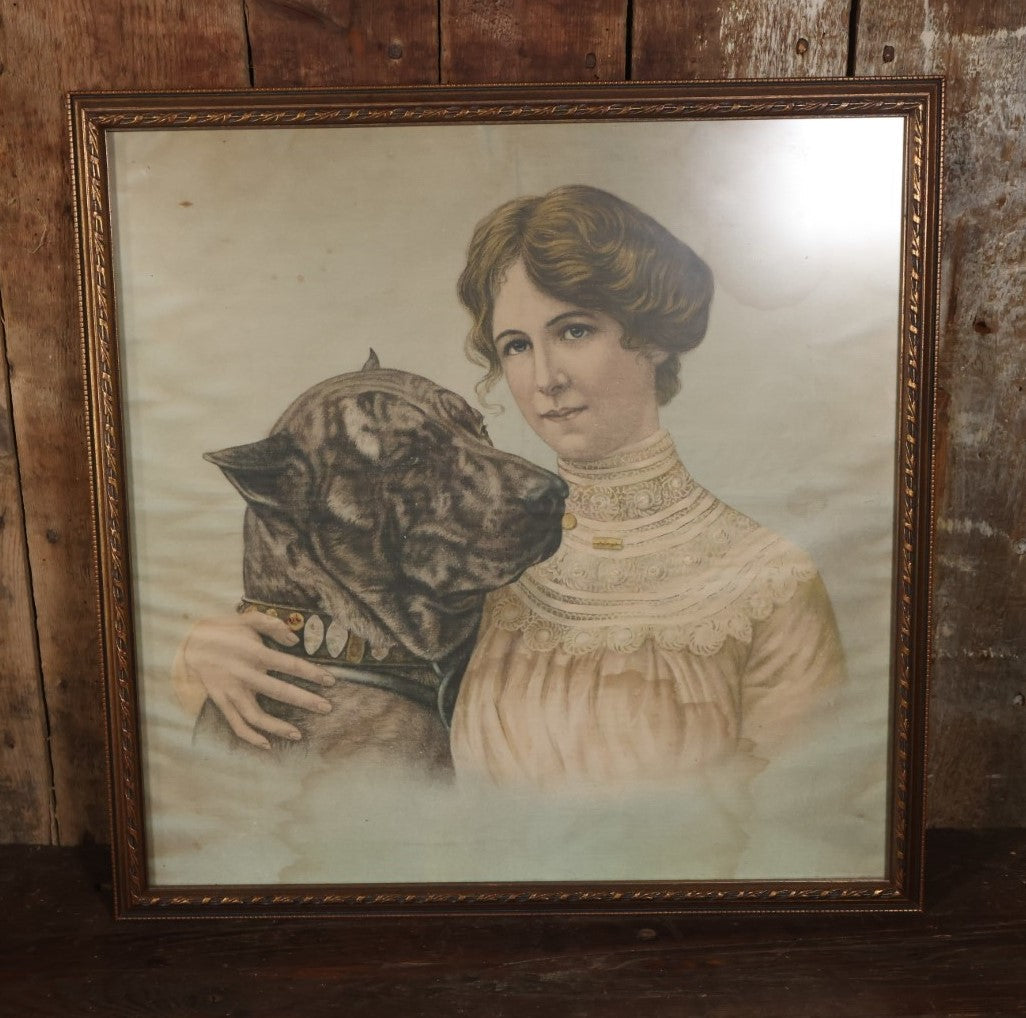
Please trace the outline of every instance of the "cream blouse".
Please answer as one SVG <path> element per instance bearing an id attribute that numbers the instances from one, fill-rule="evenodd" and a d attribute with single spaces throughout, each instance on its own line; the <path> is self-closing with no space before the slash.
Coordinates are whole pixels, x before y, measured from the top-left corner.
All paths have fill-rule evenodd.
<path id="1" fill-rule="evenodd" d="M 481 776 L 499 784 L 547 787 L 576 783 L 608 786 L 629 782 L 674 779 L 740 753 L 766 759 L 818 698 L 843 679 L 843 656 L 829 598 L 809 555 L 705 491 L 685 470 L 666 431 L 601 461 L 559 463 L 559 471 L 570 486 L 562 545 L 554 556 L 488 597 L 477 645 L 464 677 L 452 724 L 451 745 L 458 774 Z"/>

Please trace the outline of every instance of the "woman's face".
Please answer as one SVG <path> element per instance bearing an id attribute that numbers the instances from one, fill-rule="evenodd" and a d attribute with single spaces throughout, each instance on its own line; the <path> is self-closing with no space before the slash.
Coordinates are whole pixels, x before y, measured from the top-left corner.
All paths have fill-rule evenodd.
<path id="1" fill-rule="evenodd" d="M 521 260 L 511 266 L 499 290 L 493 310 L 493 337 L 506 380 L 522 415 L 534 431 L 563 459 L 596 460 L 650 436 L 660 427 L 654 373 L 659 358 L 648 351 L 628 350 L 623 347 L 624 330 L 611 316 L 567 303 L 539 290 L 528 277 Z"/>

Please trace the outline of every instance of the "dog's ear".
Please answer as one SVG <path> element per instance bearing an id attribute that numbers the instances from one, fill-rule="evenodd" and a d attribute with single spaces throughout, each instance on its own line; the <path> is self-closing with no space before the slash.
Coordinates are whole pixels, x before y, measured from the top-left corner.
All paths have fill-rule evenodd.
<path id="1" fill-rule="evenodd" d="M 369 351 L 369 355 L 361 370 L 364 371 L 380 370 L 380 363 L 376 353 L 372 347 Z"/>
<path id="2" fill-rule="evenodd" d="M 258 510 L 271 510 L 289 515 L 302 499 L 306 490 L 309 471 L 307 462 L 288 433 L 282 432 L 256 442 L 204 454 L 204 459 L 218 466 L 240 493 L 249 505 Z"/>

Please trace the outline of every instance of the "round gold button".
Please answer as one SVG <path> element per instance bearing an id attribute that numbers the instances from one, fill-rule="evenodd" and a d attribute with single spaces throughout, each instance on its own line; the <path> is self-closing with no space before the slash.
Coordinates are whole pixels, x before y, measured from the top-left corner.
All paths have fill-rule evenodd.
<path id="1" fill-rule="evenodd" d="M 578 522 L 576 516 L 570 512 L 566 512 L 562 518 L 562 529 L 566 531 L 572 530 L 576 527 Z"/>

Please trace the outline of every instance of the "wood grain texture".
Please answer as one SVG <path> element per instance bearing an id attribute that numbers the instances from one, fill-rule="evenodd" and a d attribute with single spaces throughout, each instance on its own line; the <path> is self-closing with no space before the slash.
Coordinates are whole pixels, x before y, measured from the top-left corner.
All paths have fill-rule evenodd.
<path id="1" fill-rule="evenodd" d="M 687 919 L 533 918 L 324 921 L 195 920 L 115 923 L 110 917 L 109 873 L 102 853 L 81 850 L 0 848 L 0 912 L 5 918 L 0 968 L 5 1015 L 153 1015 L 165 1018 L 240 1015 L 349 1016 L 395 1018 L 487 1015 L 496 1018 L 596 1018 L 708 1016 L 768 1018 L 959 1015 L 988 1017 L 1022 1014 L 1026 991 L 1026 885 L 1022 878 L 1026 831 L 982 835 L 935 832 L 928 844 L 927 913 L 918 915 L 704 916 Z"/>
<path id="2" fill-rule="evenodd" d="M 626 75 L 627 0 L 591 0 L 587 3 L 565 3 L 560 0 L 441 0 L 442 82 L 458 84 L 479 83 L 621 81 Z"/>
<path id="3" fill-rule="evenodd" d="M 850 0 L 736 0 L 727 4 L 719 0 L 692 0 L 684 5 L 663 0 L 633 0 L 631 75 L 635 80 L 688 79 L 730 77 L 844 76 L 847 62 Z"/>
<path id="4" fill-rule="evenodd" d="M 257 86 L 316 86 L 426 84 L 438 82 L 438 0 L 286 0 L 245 0 L 253 83 Z"/>
<path id="5" fill-rule="evenodd" d="M 54 838 L 51 796 L 51 777 L 41 671 L 39 666 L 16 449 L 10 406 L 5 340 L 0 313 L 0 843 L 15 842 L 47 844 Z"/>
<path id="6" fill-rule="evenodd" d="M 69 89 L 104 88 L 116 89 L 246 85 L 248 79 L 242 11 L 237 0 L 187 4 L 180 0 L 68 0 L 56 6 L 4 1 L 0 7 L 0 52 L 4 67 L 0 83 L 0 159 L 7 170 L 0 180 L 0 289 L 3 293 L 13 410 L 39 634 L 39 648 L 49 714 L 58 832 L 63 844 L 108 836 L 105 765 L 95 612 L 75 253 L 63 92 Z M 20 696 L 39 695 L 24 687 Z"/>
<path id="7" fill-rule="evenodd" d="M 1026 7 L 1017 0 L 982 0 L 964 5 L 917 0 L 862 0 L 856 69 L 860 75 L 934 73 L 947 75 L 947 141 L 944 210 L 945 227 L 939 368 L 938 532 L 935 614 L 935 669 L 932 698 L 930 771 L 931 824 L 973 826 L 1026 822 L 1026 476 L 1026 193 L 1021 185 L 1026 164 L 1026 76 Z"/>

